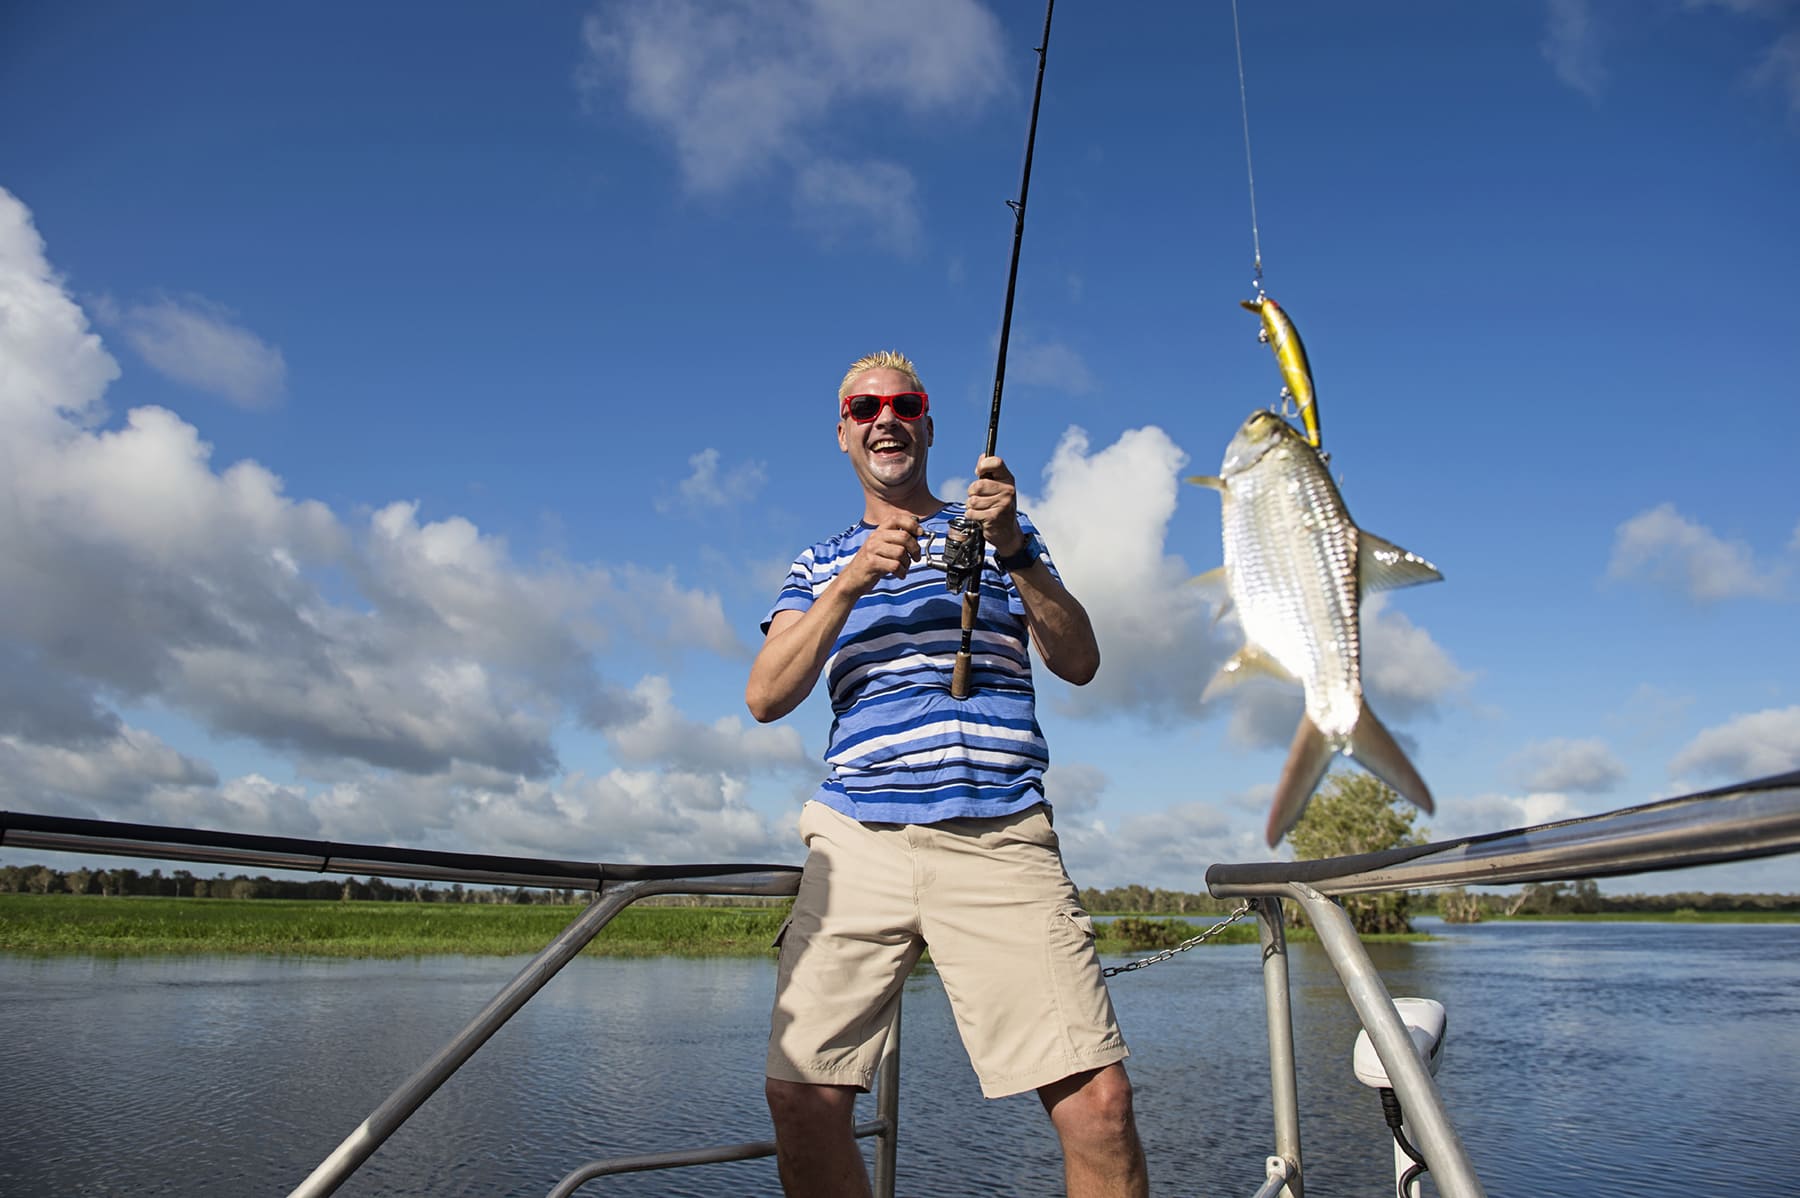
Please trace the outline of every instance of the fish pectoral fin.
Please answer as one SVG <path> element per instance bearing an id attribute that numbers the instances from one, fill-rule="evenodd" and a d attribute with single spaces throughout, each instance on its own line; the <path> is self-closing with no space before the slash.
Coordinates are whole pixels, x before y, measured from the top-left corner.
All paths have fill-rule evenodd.
<path id="1" fill-rule="evenodd" d="M 1291 682 L 1298 681 L 1274 659 L 1258 648 L 1246 645 L 1229 659 L 1208 684 L 1201 696 L 1203 702 L 1234 687 L 1248 678 L 1260 674 Z"/>
<path id="2" fill-rule="evenodd" d="M 1223 492 L 1227 486 L 1222 479 L 1215 476 L 1188 476 L 1185 481 L 1194 484 Z"/>
<path id="3" fill-rule="evenodd" d="M 1358 530 L 1358 575 L 1363 593 L 1442 580 L 1443 576 L 1432 563 L 1374 534 Z"/>
<path id="4" fill-rule="evenodd" d="M 1228 576 L 1226 567 L 1220 566 L 1195 577 L 1189 580 L 1190 584 L 1204 587 L 1215 585 L 1226 589 L 1225 597 L 1217 608 L 1210 625 L 1216 627 L 1233 608 L 1228 588 Z"/>
<path id="5" fill-rule="evenodd" d="M 1309 717 L 1303 714 L 1293 740 L 1273 797 L 1266 833 L 1267 844 L 1272 850 L 1300 819 L 1310 799 L 1328 770 L 1335 752 L 1330 743 Z"/>
<path id="6" fill-rule="evenodd" d="M 1396 740 L 1364 702 L 1352 732 L 1348 755 L 1410 802 L 1428 814 L 1434 813 L 1434 803 L 1430 791 Z"/>

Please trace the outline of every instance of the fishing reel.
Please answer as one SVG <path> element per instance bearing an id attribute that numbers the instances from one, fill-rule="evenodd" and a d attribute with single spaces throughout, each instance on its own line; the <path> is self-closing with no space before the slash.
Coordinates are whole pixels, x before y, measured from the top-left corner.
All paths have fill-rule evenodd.
<path id="1" fill-rule="evenodd" d="M 961 594 L 973 583 L 977 584 L 983 563 L 985 546 L 982 524 L 964 514 L 950 519 L 945 535 L 945 544 L 942 556 L 948 590 L 953 594 Z"/>

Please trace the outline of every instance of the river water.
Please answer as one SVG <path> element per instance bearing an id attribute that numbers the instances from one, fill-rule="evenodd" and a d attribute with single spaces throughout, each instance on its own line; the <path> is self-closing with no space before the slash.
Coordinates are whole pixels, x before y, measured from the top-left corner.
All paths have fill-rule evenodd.
<path id="1" fill-rule="evenodd" d="M 1434 996 L 1449 1009 L 1449 1034 L 1437 1082 L 1491 1195 L 1678 1198 L 1717 1194 L 1800 1195 L 1800 925 L 1503 923 L 1453 927 L 1424 922 L 1441 940 L 1370 947 L 1392 994 Z M 285 1194 L 516 974 L 524 959 L 437 957 L 392 961 L 235 957 L 116 959 L 0 956 L 0 1196 L 181 1195 L 191 1198 Z M 367 1162 L 340 1195 L 542 1196 L 580 1163 L 603 1157 L 768 1137 L 760 1074 L 774 967 L 766 960 L 580 960 L 570 965 Z M 1156 1194 L 1249 1195 L 1272 1141 L 1260 973 L 1255 946 L 1208 946 L 1113 980 Z M 1034 1097 L 983 1101 L 935 977 L 922 970 L 907 985 L 903 1042 L 899 1193 L 939 1198 L 1060 1193 L 1055 1140 Z M 1348 1064 L 1358 1024 L 1321 949 L 1296 944 L 1291 961 L 1308 1195 L 1391 1195 L 1391 1150 L 1375 1093 L 1356 1082 Z M 767 1160 L 595 1180 L 580 1193 L 673 1196 L 778 1194 Z"/>

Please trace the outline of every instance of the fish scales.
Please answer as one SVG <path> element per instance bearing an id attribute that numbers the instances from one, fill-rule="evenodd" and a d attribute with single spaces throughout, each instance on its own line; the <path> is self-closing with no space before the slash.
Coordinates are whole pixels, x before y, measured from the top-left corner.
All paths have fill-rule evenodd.
<path id="1" fill-rule="evenodd" d="M 1358 532 L 1317 454 L 1297 438 L 1284 438 L 1247 470 L 1233 477 L 1224 499 L 1224 542 L 1230 593 L 1249 643 L 1259 646 L 1291 676 L 1306 683 L 1308 713 L 1318 728 L 1340 748 L 1354 726 L 1361 703 L 1360 670 L 1361 655 L 1356 570 Z"/>
<path id="2" fill-rule="evenodd" d="M 1321 456 L 1300 433 L 1271 411 L 1251 414 L 1228 446 L 1220 476 L 1190 479 L 1221 491 L 1224 566 L 1219 569 L 1245 634 L 1245 643 L 1207 687 L 1202 699 L 1259 671 L 1299 681 L 1305 691 L 1305 709 L 1275 790 L 1266 837 L 1272 848 L 1297 821 L 1336 754 L 1349 756 L 1428 813 L 1434 808 L 1430 792 L 1405 753 L 1367 705 L 1361 682 L 1360 604 L 1365 591 L 1442 579 L 1431 563 L 1355 526 Z"/>

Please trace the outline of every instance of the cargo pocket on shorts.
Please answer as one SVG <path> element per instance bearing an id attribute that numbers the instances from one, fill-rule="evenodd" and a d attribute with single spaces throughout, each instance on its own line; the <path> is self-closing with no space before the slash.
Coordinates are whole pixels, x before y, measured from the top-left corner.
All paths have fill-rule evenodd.
<path id="1" fill-rule="evenodd" d="M 1092 918 L 1084 909 L 1077 907 L 1069 907 L 1058 910 L 1055 917 L 1059 922 L 1058 926 L 1060 931 L 1062 921 L 1072 926 L 1074 933 L 1091 945 L 1096 937 L 1096 930 Z"/>
<path id="2" fill-rule="evenodd" d="M 1048 941 L 1050 974 L 1054 985 L 1066 1051 L 1072 1067 L 1086 1067 L 1119 1042 L 1117 1024 L 1100 967 L 1094 922 L 1087 911 L 1076 904 L 1063 905 L 1053 913 Z"/>

